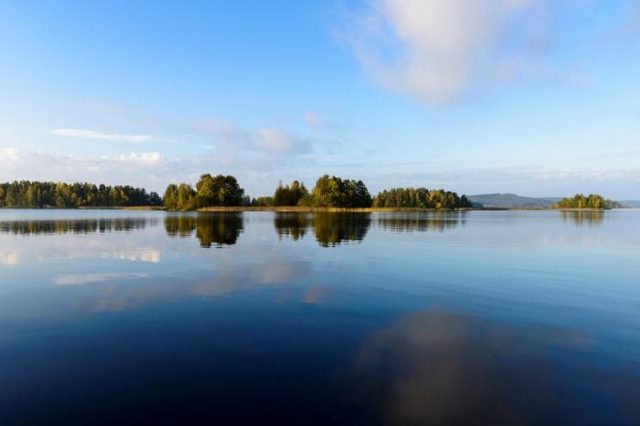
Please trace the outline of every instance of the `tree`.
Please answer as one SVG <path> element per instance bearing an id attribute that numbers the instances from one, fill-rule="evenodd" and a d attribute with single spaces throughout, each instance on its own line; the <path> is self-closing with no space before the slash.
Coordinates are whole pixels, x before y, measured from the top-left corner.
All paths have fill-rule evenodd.
<path id="1" fill-rule="evenodd" d="M 203 207 L 217 205 L 217 191 L 215 183 L 213 177 L 209 174 L 205 174 L 200 177 L 200 179 L 196 185 L 196 191 L 197 203 L 199 207 Z"/>
<path id="2" fill-rule="evenodd" d="M 178 189 L 177 185 L 173 184 L 169 184 L 166 189 L 164 195 L 163 199 L 163 203 L 166 208 L 170 210 L 178 210 Z"/>
<path id="3" fill-rule="evenodd" d="M 179 210 L 190 210 L 196 208 L 196 193 L 191 186 L 185 183 L 178 184 L 177 195 L 177 199 L 176 208 Z"/>
<path id="4" fill-rule="evenodd" d="M 273 198 L 273 205 L 278 206 L 295 206 L 299 204 L 302 199 L 308 196 L 308 191 L 304 185 L 304 184 L 296 180 L 295 180 L 289 185 L 283 186 L 281 181 L 275 191 Z"/>

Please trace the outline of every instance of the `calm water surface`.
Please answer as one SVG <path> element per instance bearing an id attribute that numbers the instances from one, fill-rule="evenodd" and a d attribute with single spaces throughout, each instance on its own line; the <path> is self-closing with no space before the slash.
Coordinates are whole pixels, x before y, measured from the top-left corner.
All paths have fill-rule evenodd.
<path id="1" fill-rule="evenodd" d="M 610 211 L 601 213 L 515 212 L 339 214 L 169 214 L 162 212 L 0 210 L 0 424 L 234 424 L 259 423 L 304 424 L 623 424 L 640 425 L 640 211 Z"/>

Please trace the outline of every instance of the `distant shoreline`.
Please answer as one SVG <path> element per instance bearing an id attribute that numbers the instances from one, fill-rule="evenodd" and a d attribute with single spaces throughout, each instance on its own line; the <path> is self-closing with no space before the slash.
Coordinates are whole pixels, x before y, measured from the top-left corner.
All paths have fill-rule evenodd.
<path id="1" fill-rule="evenodd" d="M 259 212 L 306 213 L 329 212 L 358 213 L 389 212 L 455 212 L 478 211 L 549 211 L 572 212 L 599 212 L 613 210 L 624 210 L 630 208 L 601 209 L 589 208 L 577 209 L 579 208 L 565 208 L 559 209 L 540 207 L 481 207 L 446 209 L 422 208 L 404 207 L 406 208 L 394 207 L 342 208 L 338 207 L 281 206 L 216 206 L 201 208 L 194 210 L 169 210 L 163 206 L 124 206 L 120 207 L 112 206 L 96 206 L 92 207 L 63 208 L 53 207 L 45 207 L 41 208 L 33 207 L 0 207 L 0 210 L 111 210 L 152 211 L 163 211 L 176 213 L 193 212 Z"/>

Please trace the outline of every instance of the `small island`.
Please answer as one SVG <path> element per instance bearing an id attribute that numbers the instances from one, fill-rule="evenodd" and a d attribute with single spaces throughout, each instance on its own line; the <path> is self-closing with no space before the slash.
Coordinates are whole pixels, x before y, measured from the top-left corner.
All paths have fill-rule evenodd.
<path id="1" fill-rule="evenodd" d="M 579 210 L 588 209 L 597 210 L 617 208 L 622 208 L 621 204 L 615 201 L 607 199 L 597 194 L 591 194 L 587 196 L 580 194 L 574 195 L 576 196 L 564 198 L 552 205 L 552 208 L 557 209 L 572 209 Z"/>

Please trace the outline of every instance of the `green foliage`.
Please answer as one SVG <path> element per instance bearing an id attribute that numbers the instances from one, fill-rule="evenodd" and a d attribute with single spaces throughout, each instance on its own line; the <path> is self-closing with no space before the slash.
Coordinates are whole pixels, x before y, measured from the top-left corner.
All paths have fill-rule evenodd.
<path id="1" fill-rule="evenodd" d="M 604 209 L 617 208 L 621 207 L 619 203 L 605 198 L 596 194 L 591 194 L 588 196 L 581 194 L 574 195 L 576 196 L 564 198 L 553 205 L 553 208 L 560 209 Z"/>
<path id="2" fill-rule="evenodd" d="M 163 198 L 164 206 L 170 210 L 190 210 L 196 208 L 196 193 L 191 186 L 185 183 L 178 184 L 180 185 L 172 184 L 168 185 Z"/>
<path id="3" fill-rule="evenodd" d="M 251 201 L 251 206 L 264 207 L 273 206 L 274 202 L 273 197 L 267 196 L 263 196 L 261 197 L 253 198 Z"/>
<path id="4" fill-rule="evenodd" d="M 243 205 L 244 191 L 239 185 L 235 177 L 229 176 L 218 175 L 214 177 L 209 174 L 203 174 L 196 185 L 197 207 L 224 206 L 239 206 Z"/>
<path id="5" fill-rule="evenodd" d="M 372 199 L 365 184 L 360 180 L 344 180 L 335 176 L 324 175 L 318 179 L 313 189 L 309 200 L 302 199 L 303 204 L 309 203 L 314 206 L 321 207 L 363 208 L 370 207 L 372 203 Z"/>
<path id="6" fill-rule="evenodd" d="M 203 174 L 197 183 L 195 191 L 190 185 L 185 183 L 168 185 L 164 195 L 164 205 L 170 210 L 190 210 L 201 207 L 224 206 L 240 206 L 249 204 L 251 202 L 244 195 L 244 191 L 239 185 L 235 177 L 230 176 Z"/>
<path id="7" fill-rule="evenodd" d="M 283 186 L 281 181 L 275 191 L 273 198 L 273 206 L 294 206 L 298 205 L 300 201 L 307 197 L 309 193 L 304 184 L 296 180 L 295 180 L 289 185 Z"/>
<path id="8" fill-rule="evenodd" d="M 419 208 L 444 209 L 467 208 L 471 207 L 471 203 L 464 194 L 461 198 L 457 193 L 443 190 L 430 190 L 426 188 L 411 188 L 395 188 L 383 191 L 376 196 L 373 203 L 374 207 L 399 208 Z"/>
<path id="9" fill-rule="evenodd" d="M 16 181 L 0 184 L 0 207 L 27 207 L 34 208 L 53 207 L 66 208 L 89 207 L 115 207 L 138 206 L 154 206 L 161 205 L 161 199 L 155 192 L 147 193 L 145 189 L 128 186 L 116 186 L 96 185 L 88 183 L 75 183 L 71 184 L 63 183 L 28 181 Z"/>

